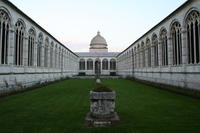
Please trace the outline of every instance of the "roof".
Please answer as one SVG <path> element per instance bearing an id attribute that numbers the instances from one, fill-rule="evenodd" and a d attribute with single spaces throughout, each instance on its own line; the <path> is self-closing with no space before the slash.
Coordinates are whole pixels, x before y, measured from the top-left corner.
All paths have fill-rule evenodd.
<path id="1" fill-rule="evenodd" d="M 92 57 L 90 56 L 95 57 L 115 57 L 120 53 L 118 52 L 77 52 L 75 53 L 79 56 L 86 57 Z"/>

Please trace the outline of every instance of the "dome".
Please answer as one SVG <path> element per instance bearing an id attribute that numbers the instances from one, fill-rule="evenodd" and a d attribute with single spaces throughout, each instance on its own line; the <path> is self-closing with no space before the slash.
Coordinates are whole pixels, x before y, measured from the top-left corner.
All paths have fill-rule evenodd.
<path id="1" fill-rule="evenodd" d="M 103 39 L 105 38 L 101 36 L 99 31 L 98 31 L 96 36 L 91 40 L 90 47 L 89 51 L 92 52 L 108 52 L 107 43 L 105 39 Z"/>
<path id="2" fill-rule="evenodd" d="M 105 39 L 103 39 L 105 38 L 101 36 L 99 31 L 98 31 L 96 36 L 92 39 L 90 44 L 91 46 L 94 45 L 102 45 L 103 47 L 107 46 L 107 43 Z"/>

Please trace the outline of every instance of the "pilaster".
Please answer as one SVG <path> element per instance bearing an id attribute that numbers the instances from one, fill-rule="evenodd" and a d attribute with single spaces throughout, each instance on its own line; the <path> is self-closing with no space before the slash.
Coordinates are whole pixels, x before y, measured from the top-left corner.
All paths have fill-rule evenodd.
<path id="1" fill-rule="evenodd" d="M 188 30 L 184 29 L 182 31 L 182 64 L 187 64 L 188 62 L 188 57 L 187 54 L 188 56 L 187 45 L 187 31 Z"/>
<path id="2" fill-rule="evenodd" d="M 24 34 L 23 45 L 23 66 L 28 66 L 28 34 L 26 33 Z"/>
<path id="3" fill-rule="evenodd" d="M 161 66 L 162 66 L 162 45 L 161 41 L 159 41 L 158 46 L 158 65 Z"/>
<path id="4" fill-rule="evenodd" d="M 14 25 L 12 25 L 9 30 L 9 34 L 8 45 L 8 64 L 10 65 L 14 65 L 14 57 L 15 53 L 14 49 L 15 45 L 14 47 L 15 41 L 14 42 L 15 38 L 15 34 Z"/>

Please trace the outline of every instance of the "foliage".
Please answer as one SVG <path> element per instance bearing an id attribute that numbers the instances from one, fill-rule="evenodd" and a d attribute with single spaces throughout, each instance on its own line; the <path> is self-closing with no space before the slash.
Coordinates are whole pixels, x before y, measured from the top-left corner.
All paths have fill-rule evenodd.
<path id="1" fill-rule="evenodd" d="M 95 88 L 92 90 L 95 92 L 112 92 L 112 90 L 113 89 L 109 88 L 101 83 L 96 83 Z"/>

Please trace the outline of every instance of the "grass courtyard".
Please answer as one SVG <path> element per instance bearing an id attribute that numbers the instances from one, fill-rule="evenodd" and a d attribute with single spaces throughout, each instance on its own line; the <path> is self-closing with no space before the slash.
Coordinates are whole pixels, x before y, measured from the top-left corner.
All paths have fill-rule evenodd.
<path id="1" fill-rule="evenodd" d="M 200 133 L 200 100 L 172 93 L 162 90 L 144 85 L 140 83 L 130 81 L 123 79 L 106 79 L 102 82 L 117 92 L 116 106 L 116 110 L 120 116 L 121 122 L 118 126 L 106 128 L 88 128 L 84 126 L 84 121 L 86 114 L 89 110 L 89 92 L 94 86 L 94 79 L 70 79 L 49 85 L 45 87 L 19 94 L 3 98 L 0 98 L 0 133 Z"/>

